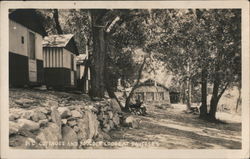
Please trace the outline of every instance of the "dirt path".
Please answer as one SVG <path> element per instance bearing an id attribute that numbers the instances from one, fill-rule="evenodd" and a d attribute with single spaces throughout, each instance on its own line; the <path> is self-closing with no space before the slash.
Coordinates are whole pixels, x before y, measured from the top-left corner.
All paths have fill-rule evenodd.
<path id="1" fill-rule="evenodd" d="M 199 119 L 197 115 L 187 114 L 183 112 L 184 106 L 174 105 L 174 108 L 170 108 L 166 110 L 155 108 L 148 110 L 149 115 L 145 117 L 143 116 L 134 116 L 141 120 L 140 127 L 136 129 L 126 128 L 122 128 L 118 130 L 111 132 L 111 138 L 113 138 L 108 141 L 115 142 L 127 142 L 132 143 L 125 146 L 129 148 L 132 147 L 136 148 L 147 147 L 153 148 L 182 149 L 241 149 L 241 123 L 237 121 L 235 122 L 229 121 L 225 124 L 221 123 L 217 124 L 213 123 L 208 123 Z M 223 116 L 220 116 L 220 119 L 223 119 Z M 116 148 L 123 147 L 121 146 L 117 146 Z"/>

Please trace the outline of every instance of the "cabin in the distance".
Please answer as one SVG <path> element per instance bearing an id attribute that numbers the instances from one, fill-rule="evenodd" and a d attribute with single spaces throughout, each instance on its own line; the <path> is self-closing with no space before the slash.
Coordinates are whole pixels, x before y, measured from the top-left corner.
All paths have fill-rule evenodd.
<path id="1" fill-rule="evenodd" d="M 45 30 L 42 24 L 42 17 L 33 9 L 17 9 L 15 10 L 10 10 L 9 13 L 9 82 L 11 87 L 28 86 L 41 85 L 43 82 L 43 63 L 42 46 L 42 42 L 43 36 L 47 35 Z"/>
<path id="2" fill-rule="evenodd" d="M 51 35 L 44 37 L 43 44 L 43 51 L 44 67 L 44 71 L 45 83 L 47 87 L 48 88 L 63 89 L 68 88 L 72 88 L 76 87 L 76 55 L 79 55 L 77 47 L 73 37 L 73 34 L 63 34 L 61 35 Z"/>
<path id="3" fill-rule="evenodd" d="M 145 103 L 155 103 L 170 104 L 170 100 L 169 89 L 164 86 L 161 84 L 151 79 L 149 79 L 147 80 L 141 84 L 135 89 L 133 97 L 134 99 L 135 100 L 139 98 Z"/>

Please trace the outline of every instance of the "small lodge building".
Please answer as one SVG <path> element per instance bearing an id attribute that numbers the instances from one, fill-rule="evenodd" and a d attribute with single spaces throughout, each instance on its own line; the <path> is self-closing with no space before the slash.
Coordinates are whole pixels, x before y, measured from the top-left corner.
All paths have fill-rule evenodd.
<path id="1" fill-rule="evenodd" d="M 135 99 L 140 98 L 142 99 L 144 103 L 157 103 L 166 104 L 170 104 L 170 99 L 169 90 L 164 86 L 160 84 L 153 80 L 149 79 L 142 83 L 139 87 L 135 89 L 133 97 Z"/>
<path id="2" fill-rule="evenodd" d="M 42 23 L 42 19 L 40 15 L 33 9 L 17 9 L 15 10 L 10 10 L 9 17 L 9 80 L 10 86 L 14 86 L 20 87 L 18 86 L 33 85 L 41 85 L 44 80 L 43 63 L 42 42 L 43 36 L 47 35 Z"/>
<path id="3" fill-rule="evenodd" d="M 77 47 L 73 37 L 73 34 L 64 34 L 60 35 L 52 35 L 44 37 L 43 42 L 43 49 L 44 69 L 45 83 L 48 89 L 49 88 L 61 89 L 68 88 L 72 88 L 76 87 L 76 56 L 79 55 Z"/>

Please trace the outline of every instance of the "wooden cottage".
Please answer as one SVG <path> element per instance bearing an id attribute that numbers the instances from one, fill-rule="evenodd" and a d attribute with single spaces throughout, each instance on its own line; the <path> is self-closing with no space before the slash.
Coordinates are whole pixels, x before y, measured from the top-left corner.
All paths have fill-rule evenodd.
<path id="1" fill-rule="evenodd" d="M 43 36 L 46 36 L 46 32 L 42 24 L 42 19 L 40 15 L 33 9 L 19 9 L 15 10 L 11 10 L 9 14 L 9 78 L 10 86 L 38 85 L 41 85 L 43 82 L 43 63 L 42 46 L 42 42 Z"/>
<path id="2" fill-rule="evenodd" d="M 143 100 L 145 103 L 154 102 L 158 102 L 164 104 L 170 104 L 170 100 L 169 91 L 166 87 L 160 84 L 153 80 L 149 79 L 143 83 L 137 88 L 135 89 L 133 97 L 135 99 L 139 98 Z"/>
<path id="3" fill-rule="evenodd" d="M 54 35 L 46 36 L 43 41 L 43 53 L 45 78 L 45 82 L 46 86 L 50 88 L 50 87 L 58 89 L 60 89 L 76 87 L 76 56 L 79 55 L 77 47 L 73 37 L 73 34 L 66 34 L 62 35 Z"/>

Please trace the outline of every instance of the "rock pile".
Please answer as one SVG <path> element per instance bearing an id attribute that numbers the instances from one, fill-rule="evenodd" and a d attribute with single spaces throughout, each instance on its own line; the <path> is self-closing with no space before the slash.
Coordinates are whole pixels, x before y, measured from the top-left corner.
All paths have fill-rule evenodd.
<path id="1" fill-rule="evenodd" d="M 15 107 L 10 108 L 9 123 L 9 128 L 10 146 L 15 148 L 54 149 L 71 149 L 84 148 L 86 147 L 80 143 L 110 138 L 106 133 L 113 129 L 119 127 L 122 115 L 118 103 L 113 99 L 95 102 L 88 100 L 85 101 L 71 97 L 64 96 L 57 100 L 53 99 L 45 100 L 46 102 L 36 107 L 27 105 L 30 105 L 31 101 L 27 100 L 28 104 L 18 101 Z M 23 105 L 20 107 L 17 105 Z"/>
<path id="2" fill-rule="evenodd" d="M 122 113 L 119 105 L 115 99 L 111 99 L 110 101 L 97 104 L 98 111 L 97 114 L 97 118 L 100 123 L 100 128 L 105 132 L 109 132 L 109 131 L 118 127 L 119 127 L 122 116 Z"/>

